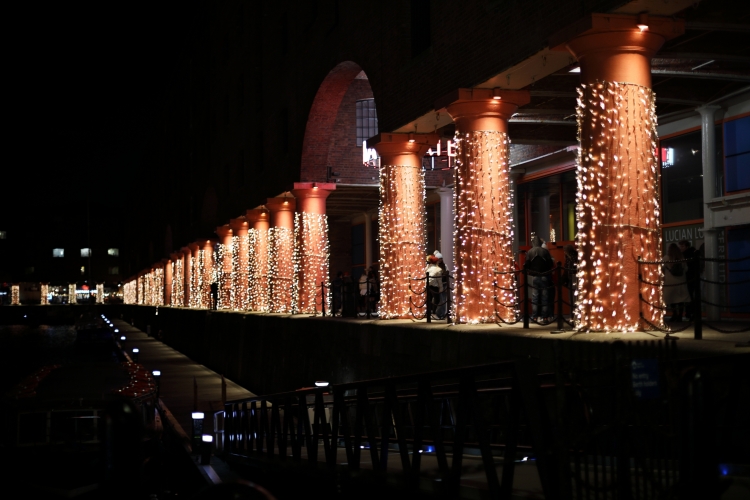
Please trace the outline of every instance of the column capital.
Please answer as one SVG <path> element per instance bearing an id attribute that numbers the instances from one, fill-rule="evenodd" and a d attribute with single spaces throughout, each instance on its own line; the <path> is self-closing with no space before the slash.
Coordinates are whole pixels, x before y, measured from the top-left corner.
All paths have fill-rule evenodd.
<path id="1" fill-rule="evenodd" d="M 219 236 L 221 244 L 228 245 L 231 243 L 231 239 L 233 235 L 233 232 L 228 223 L 224 225 L 217 227 L 215 233 Z"/>
<path id="2" fill-rule="evenodd" d="M 258 230 L 267 230 L 270 225 L 270 210 L 264 205 L 254 208 L 256 209 L 247 210 L 246 216 L 251 228 Z"/>
<path id="3" fill-rule="evenodd" d="M 213 250 L 213 247 L 216 241 L 209 239 L 206 240 L 199 240 L 198 245 L 199 243 L 199 248 L 202 250 Z"/>
<path id="4" fill-rule="evenodd" d="M 439 136 L 433 133 L 428 134 L 406 133 L 380 133 L 368 141 L 368 147 L 374 147 L 381 158 L 381 165 L 390 165 L 422 167 L 422 158 L 428 149 L 436 146 Z"/>
<path id="5" fill-rule="evenodd" d="M 280 197 L 268 198 L 267 201 L 266 206 L 272 214 L 278 212 L 289 211 L 293 212 L 296 207 L 296 199 L 292 196 L 278 196 Z"/>
<path id="6" fill-rule="evenodd" d="M 525 90 L 511 90 L 476 88 L 470 89 L 458 89 L 439 100 L 435 105 L 437 109 L 444 107 L 456 123 L 457 129 L 461 132 L 478 131 L 482 130 L 503 132 L 507 133 L 507 122 L 519 107 L 530 103 L 530 92 Z"/>
<path id="7" fill-rule="evenodd" d="M 713 119 L 715 115 L 716 111 L 722 109 L 722 106 L 718 105 L 704 105 L 699 107 L 694 111 L 698 112 L 701 116 L 707 116 L 711 119 Z"/>
<path id="8" fill-rule="evenodd" d="M 297 200 L 297 211 L 304 212 L 321 214 L 325 214 L 325 201 L 332 191 L 336 189 L 336 184 L 332 183 L 317 183 L 310 182 L 306 183 L 294 183 L 294 187 L 291 192 Z"/>
<path id="9" fill-rule="evenodd" d="M 296 208 L 296 201 L 294 197 L 290 196 L 278 196 L 280 197 L 268 198 L 266 205 L 269 209 L 271 213 L 272 225 L 275 227 L 286 228 L 292 230 L 294 227 L 294 212 Z"/>
<path id="10" fill-rule="evenodd" d="M 192 254 L 195 254 L 201 247 L 199 243 L 197 242 L 193 242 L 187 245 L 188 250 L 189 249 Z"/>
<path id="11" fill-rule="evenodd" d="M 170 254 L 170 258 L 172 262 L 173 262 L 182 258 L 184 253 L 181 251 L 177 252 L 174 252 Z"/>
<path id="12" fill-rule="evenodd" d="M 567 50 L 577 58 L 581 65 L 581 82 L 587 84 L 604 81 L 636 84 L 651 88 L 650 60 L 666 41 L 683 34 L 685 29 L 684 20 L 662 17 L 651 17 L 646 14 L 635 15 L 594 13 L 559 31 L 549 39 L 549 45 L 555 50 Z"/>
<path id="13" fill-rule="evenodd" d="M 159 264 L 164 267 L 165 267 L 171 262 L 170 258 L 163 258 L 159 261 L 158 265 Z"/>
<path id="14" fill-rule="evenodd" d="M 229 226 L 233 230 L 233 235 L 238 236 L 245 236 L 250 226 L 248 219 L 244 215 L 234 219 L 230 219 Z"/>

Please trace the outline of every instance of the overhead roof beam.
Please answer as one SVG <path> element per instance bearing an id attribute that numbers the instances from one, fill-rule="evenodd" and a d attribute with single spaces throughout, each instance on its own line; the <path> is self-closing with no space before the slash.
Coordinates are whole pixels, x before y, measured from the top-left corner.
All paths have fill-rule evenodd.
<path id="1" fill-rule="evenodd" d="M 731 32 L 750 33 L 750 25 L 746 24 L 732 23 L 712 22 L 692 21 L 686 21 L 685 26 L 686 30 L 720 31 L 727 32 Z"/>
<path id="2" fill-rule="evenodd" d="M 675 59 L 698 60 L 711 60 L 731 62 L 750 63 L 750 56 L 715 53 L 685 52 L 670 52 L 667 51 L 658 53 L 651 61 Z"/>

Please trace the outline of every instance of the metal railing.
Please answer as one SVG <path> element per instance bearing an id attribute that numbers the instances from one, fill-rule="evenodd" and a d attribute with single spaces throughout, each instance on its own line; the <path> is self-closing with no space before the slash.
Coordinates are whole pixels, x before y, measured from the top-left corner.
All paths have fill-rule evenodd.
<path id="1" fill-rule="evenodd" d="M 652 322 L 644 317 L 643 308 L 644 304 L 655 309 L 662 311 L 666 314 L 669 309 L 669 305 L 654 304 L 648 301 L 643 295 L 642 290 L 639 294 L 639 313 L 641 320 L 653 330 L 667 334 L 665 338 L 677 339 L 670 334 L 682 332 L 693 326 L 695 340 L 703 339 L 703 326 L 707 326 L 721 333 L 738 333 L 750 331 L 750 325 L 731 330 L 724 329 L 712 324 L 707 324 L 703 317 L 703 305 L 713 306 L 722 309 L 750 307 L 750 302 L 743 304 L 715 304 L 703 299 L 703 287 L 705 283 L 713 285 L 728 286 L 734 284 L 742 284 L 750 282 L 750 279 L 721 282 L 717 282 L 701 278 L 699 271 L 707 261 L 722 263 L 750 261 L 750 256 L 737 259 L 725 259 L 701 258 L 697 252 L 691 259 L 648 261 L 638 258 L 638 275 L 639 283 L 654 287 L 676 287 L 687 286 L 691 301 L 686 305 L 690 305 L 690 314 L 686 315 L 688 321 L 683 325 L 666 328 Z M 685 279 L 669 284 L 651 282 L 643 278 L 642 266 L 663 266 L 676 263 L 686 264 Z"/>
<path id="2" fill-rule="evenodd" d="M 417 488 L 420 476 L 439 477 L 445 493 L 455 494 L 467 472 L 465 454 L 473 449 L 480 458 L 483 478 L 492 498 L 510 498 L 518 457 L 529 457 L 537 467 L 541 489 L 547 499 L 647 499 L 689 497 L 685 492 L 709 493 L 719 487 L 718 463 L 737 462 L 747 451 L 737 442 L 747 435 L 746 419 L 750 417 L 750 376 L 745 368 L 750 354 L 695 360 L 678 360 L 674 342 L 658 341 L 589 346 L 555 342 L 555 373 L 539 374 L 535 360 L 511 361 L 452 370 L 313 388 L 228 402 L 225 407 L 225 451 L 228 461 L 238 457 L 271 459 L 302 464 L 324 464 L 353 471 L 367 469 L 401 476 L 404 486 Z"/>

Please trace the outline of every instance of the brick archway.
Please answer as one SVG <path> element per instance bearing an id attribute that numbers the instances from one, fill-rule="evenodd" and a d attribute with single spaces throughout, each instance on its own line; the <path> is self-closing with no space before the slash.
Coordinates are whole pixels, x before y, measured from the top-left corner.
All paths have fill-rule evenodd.
<path id="1" fill-rule="evenodd" d="M 345 133 L 349 134 L 348 130 L 341 130 L 337 125 L 337 119 L 341 121 L 340 112 L 342 104 L 355 79 L 367 81 L 366 77 L 358 78 L 360 74 L 364 75 L 362 68 L 357 64 L 351 61 L 344 61 L 331 70 L 319 87 L 308 117 L 303 144 L 301 159 L 300 178 L 301 182 L 316 182 L 327 181 L 327 166 L 335 163 L 335 157 L 352 155 L 351 147 L 340 144 L 336 141 L 337 134 Z M 372 98 L 372 92 L 368 83 L 363 95 L 357 98 Z M 353 121 L 352 128 L 356 127 Z"/>

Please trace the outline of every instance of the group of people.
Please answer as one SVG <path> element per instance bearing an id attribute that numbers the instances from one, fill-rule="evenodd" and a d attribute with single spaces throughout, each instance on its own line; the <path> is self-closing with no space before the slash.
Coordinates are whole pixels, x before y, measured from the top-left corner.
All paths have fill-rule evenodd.
<path id="1" fill-rule="evenodd" d="M 698 252 L 687 240 L 680 240 L 677 244 L 672 243 L 668 246 L 663 265 L 664 280 L 663 295 L 664 302 L 670 310 L 671 315 L 667 322 L 679 322 L 684 319 L 689 321 L 694 318 L 693 303 L 698 285 L 699 269 L 695 257 Z"/>
<path id="2" fill-rule="evenodd" d="M 535 234 L 531 240 L 531 248 L 526 254 L 526 265 L 529 272 L 529 282 L 531 290 L 532 311 L 531 320 L 542 323 L 548 323 L 554 321 L 556 290 L 552 271 L 554 267 L 554 261 L 544 241 Z M 578 261 L 577 252 L 573 245 L 569 244 L 564 247 L 565 262 L 562 275 L 562 285 L 568 289 L 568 301 L 572 311 L 575 306 L 575 292 L 577 284 L 577 265 Z"/>

